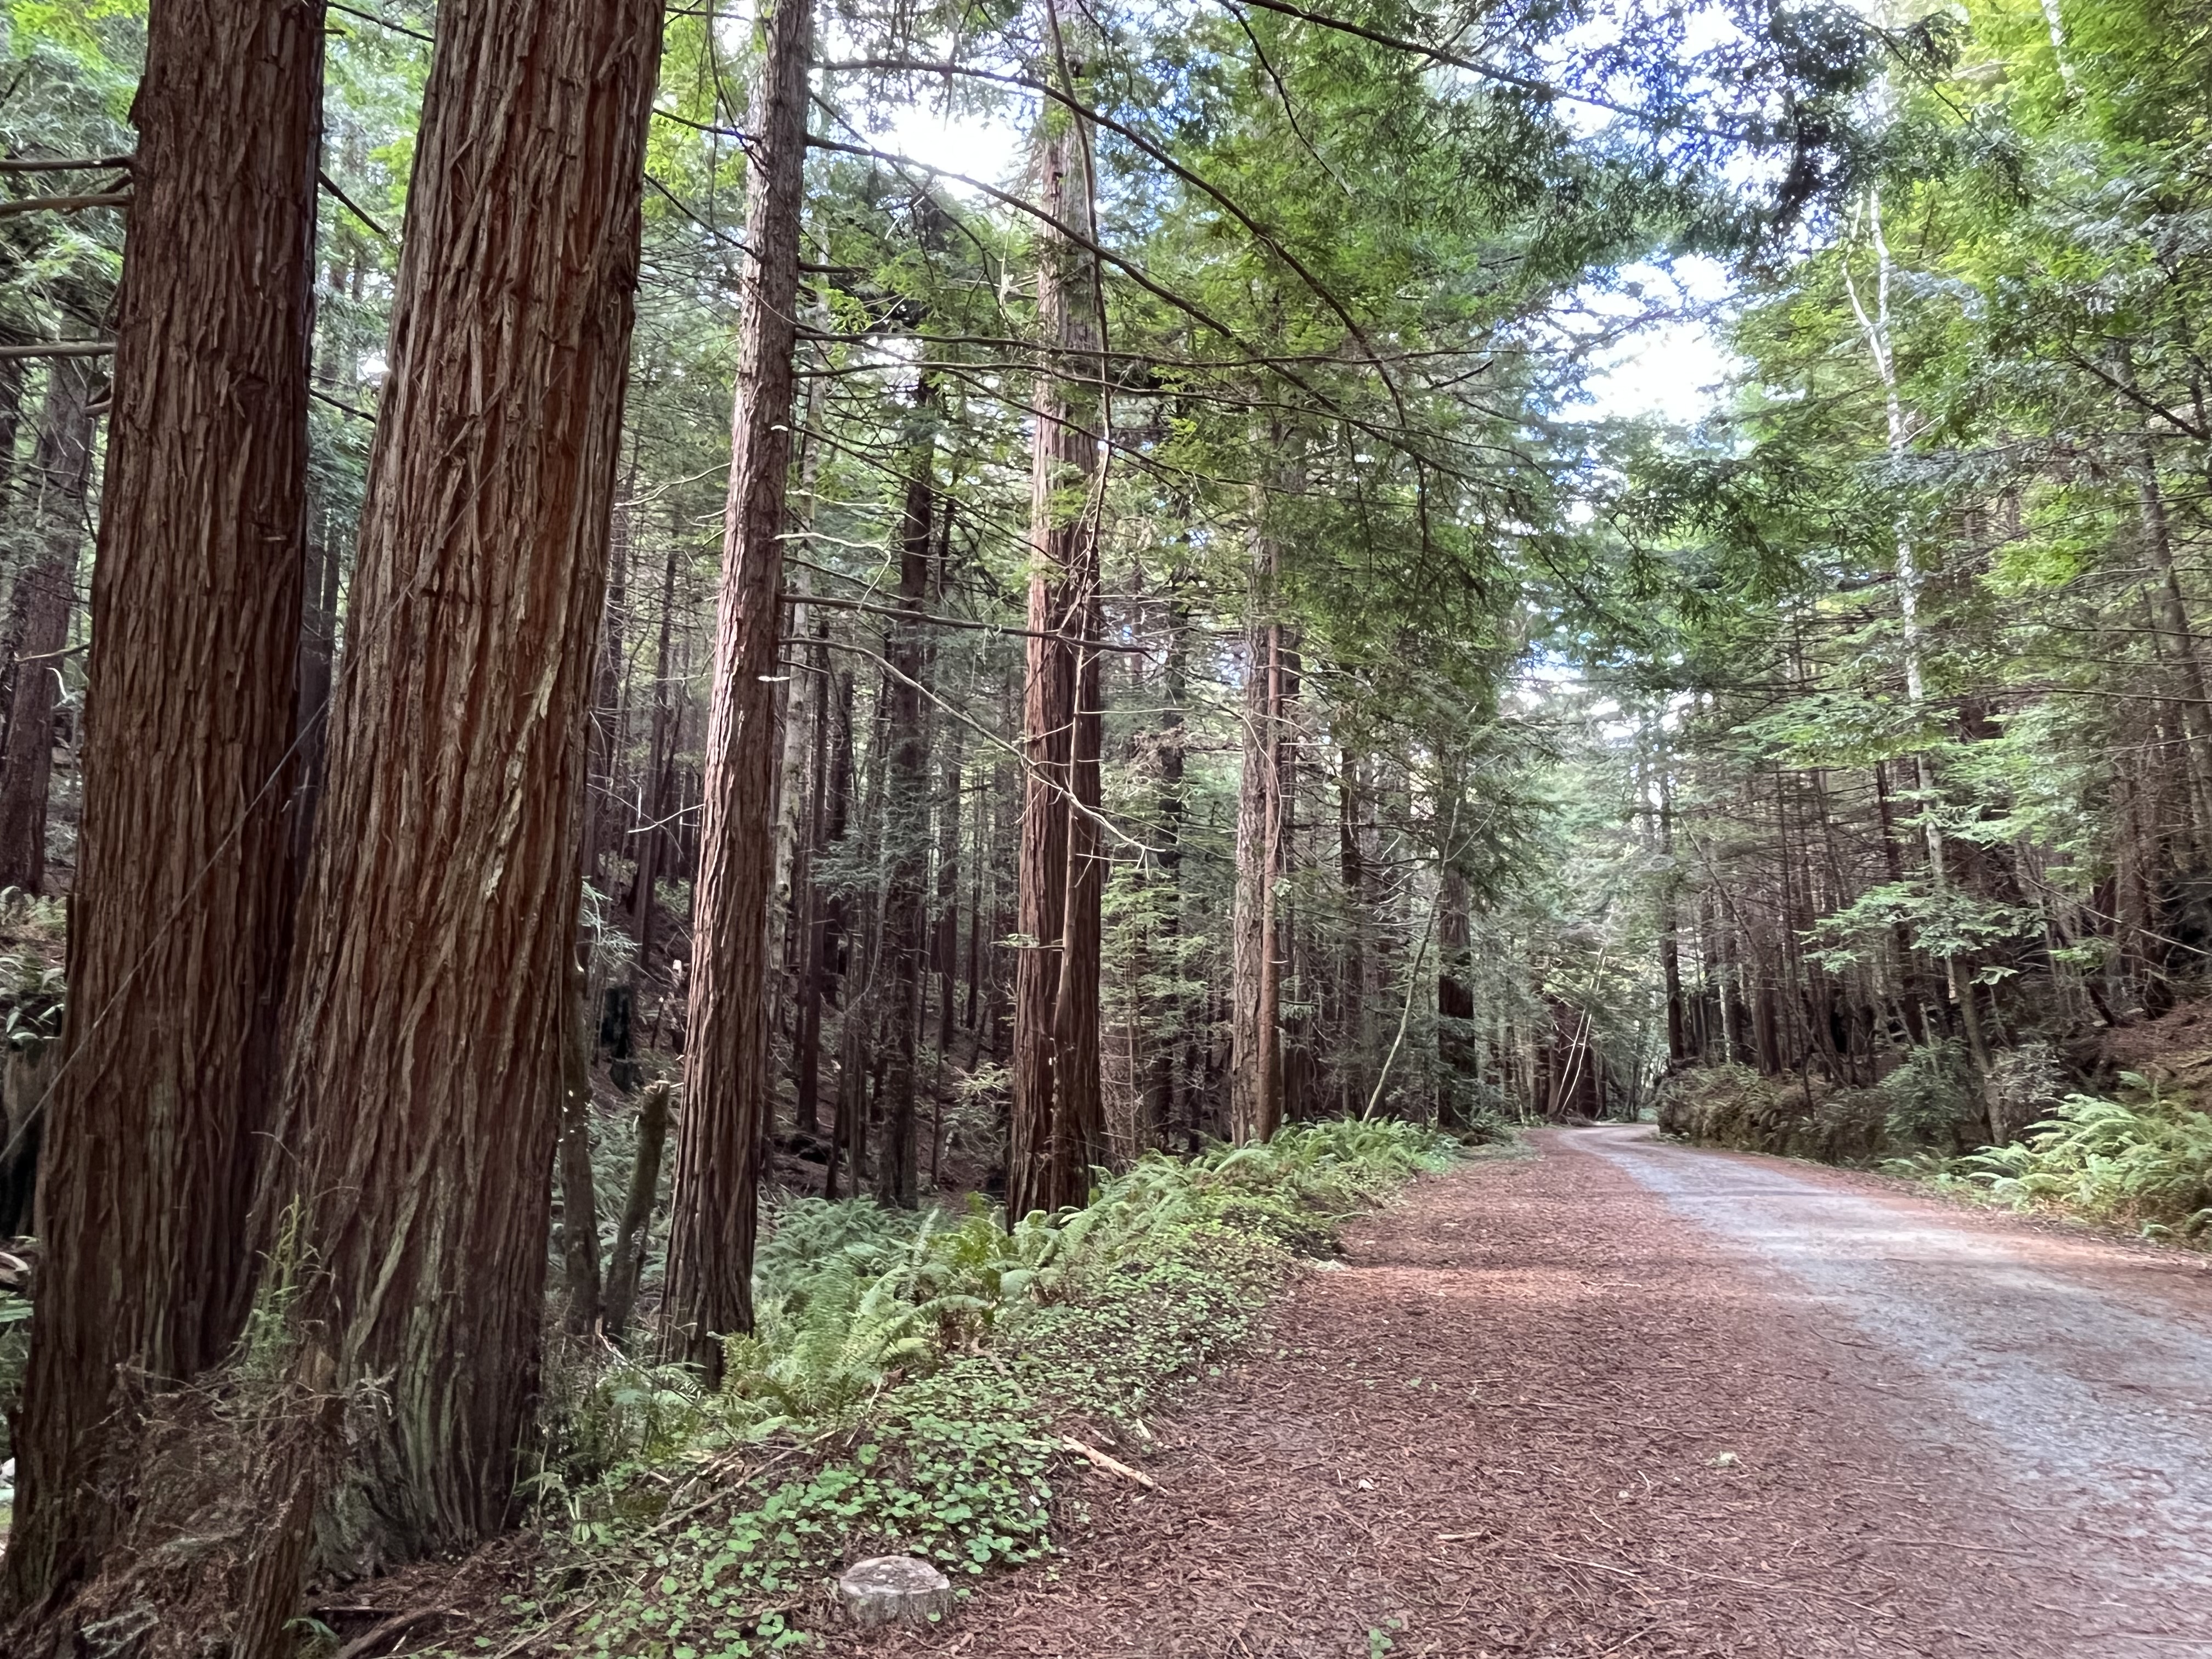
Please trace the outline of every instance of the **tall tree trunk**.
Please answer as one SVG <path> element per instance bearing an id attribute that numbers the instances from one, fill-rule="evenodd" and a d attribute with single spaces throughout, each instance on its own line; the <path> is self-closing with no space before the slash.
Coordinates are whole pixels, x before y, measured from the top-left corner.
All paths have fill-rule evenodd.
<path id="1" fill-rule="evenodd" d="M 1173 984 L 1182 980 L 1182 878 L 1186 735 L 1183 708 L 1188 696 L 1189 617 L 1183 571 L 1177 569 L 1169 578 L 1169 635 L 1165 653 L 1156 795 L 1158 896 L 1155 902 L 1157 969 Z M 1174 1119 L 1176 1058 L 1188 1021 L 1180 992 L 1153 998 L 1151 1010 L 1153 1044 L 1146 1080 L 1144 1127 L 1152 1145 L 1164 1145 Z"/>
<path id="2" fill-rule="evenodd" d="M 287 951 L 286 755 L 293 739 L 301 611 L 322 29 L 319 7 L 256 0 L 167 0 L 151 8 L 112 401 L 114 416 L 94 594 L 84 806 L 69 961 L 68 1059 L 50 1094 L 42 1231 L 47 1244 L 22 1415 L 15 1425 L 21 1497 L 5 1563 L 4 1601 L 13 1613 L 59 1609 L 128 1527 L 137 1457 L 125 1390 L 160 1390 L 220 1362 L 243 1327 L 255 1272 L 247 1217 L 267 1121 Z M 79 362 L 57 360 L 39 464 L 61 505 L 42 569 L 52 584 L 23 647 L 30 654 L 63 646 L 90 434 Z M 36 887 L 52 712 L 50 662 L 20 676 L 3 808 L 9 882 Z M 40 1636 L 67 1646 L 64 1613 Z M 17 794 L 16 747 L 35 783 Z"/>
<path id="3" fill-rule="evenodd" d="M 875 1168 L 874 1195 L 884 1204 L 911 1209 L 917 1200 L 916 1071 L 924 965 L 925 881 L 928 847 L 928 732 L 921 690 L 926 655 L 919 622 L 928 588 L 931 560 L 935 398 L 926 370 L 915 392 L 915 419 L 921 430 L 907 449 L 907 480 L 900 530 L 899 609 L 903 617 L 887 628 L 884 652 L 890 671 L 885 684 L 884 837 L 883 1081 L 879 1097 L 884 1126 Z"/>
<path id="4" fill-rule="evenodd" d="M 1339 968 L 1338 1014 L 1340 1037 L 1335 1063 L 1340 1109 L 1351 1111 L 1353 1097 L 1365 1098 L 1356 1080 L 1364 1055 L 1366 927 L 1363 890 L 1364 860 L 1358 834 L 1358 790 L 1355 764 L 1348 745 L 1340 751 L 1337 775 L 1338 811 L 1338 878 L 1345 913 Z"/>
<path id="5" fill-rule="evenodd" d="M 664 568 L 653 679 L 654 704 L 649 726 L 647 774 L 641 787 L 640 820 L 631 832 L 632 884 L 630 896 L 630 930 L 635 945 L 629 981 L 622 998 L 624 1023 L 634 1014 L 639 990 L 648 975 L 656 915 L 655 889 L 662 870 L 663 850 L 676 841 L 667 821 L 675 815 L 677 784 L 674 758 L 680 724 L 672 648 L 678 545 L 672 540 Z M 635 1085 L 635 1067 L 626 1030 L 619 1034 L 612 1066 L 615 1083 L 626 1090 Z"/>
<path id="6" fill-rule="evenodd" d="M 1668 758 L 1662 750 L 1658 759 L 1658 849 L 1664 866 L 1662 877 L 1660 950 L 1663 991 L 1666 1000 L 1666 1031 L 1669 1068 L 1679 1066 L 1690 1060 L 1692 1049 L 1680 963 L 1680 903 L 1684 877 L 1675 855 L 1672 779 Z"/>
<path id="7" fill-rule="evenodd" d="M 2153 609 L 2153 647 L 2163 657 L 2168 651 L 2179 671 L 2179 720 L 2185 734 L 2186 774 L 2191 784 L 2191 819 L 2197 827 L 2192 864 L 2201 868 L 2212 856 L 2212 684 L 2205 674 L 2200 645 L 2191 623 L 2173 552 L 2172 538 L 2165 495 L 2159 480 L 2155 457 L 2147 440 L 2137 440 L 2137 485 L 2143 543 L 2153 581 L 2148 599 Z"/>
<path id="8" fill-rule="evenodd" d="M 1077 242 L 1048 228 L 1040 240 L 1037 311 L 1047 353 L 1033 392 L 1032 546 L 1022 746 L 1026 766 L 1018 860 L 1018 927 L 1024 939 L 1016 972 L 1007 1212 L 1012 1217 L 1083 1202 L 1101 1131 L 1098 1000 L 1103 860 L 1097 855 L 1095 811 L 1098 799 L 1098 684 L 1096 652 L 1085 647 L 1096 622 L 1101 476 L 1098 308 L 1095 268 Z M 1055 106 L 1047 105 L 1043 120 L 1042 205 L 1052 219 L 1089 238 L 1095 217 L 1087 128 Z"/>
<path id="9" fill-rule="evenodd" d="M 1875 305 L 1869 312 L 1845 265 L 1847 295 L 1885 392 L 1887 447 L 1893 458 L 1910 453 L 1910 433 L 1895 361 L 1890 301 L 1894 269 L 1883 228 L 1881 198 L 1877 189 L 1867 198 L 1866 219 L 1876 258 Z M 1906 523 L 1900 518 L 1896 533 L 1896 577 L 1908 703 L 1917 708 L 1924 700 L 1924 627 L 1919 605 L 1924 581 Z M 1987 1096 L 1990 1059 L 1983 1034 L 1971 978 L 1959 956 L 1947 954 L 1943 961 L 1951 996 L 1960 1014 L 1972 1060 Z M 1930 887 L 1940 901 L 1949 888 L 1944 836 L 1932 799 L 1924 814 Z M 1912 757 L 1923 796 L 1932 790 L 1934 766 L 1925 754 Z"/>
<path id="10" fill-rule="evenodd" d="M 60 683 L 59 655 L 67 647 L 94 445 L 94 417 L 87 411 L 94 380 L 86 359 L 64 357 L 52 361 L 31 465 L 31 515 L 36 550 L 31 563 L 15 580 L 11 632 L 17 642 L 4 758 L 0 758 L 0 884 L 36 894 L 43 890 L 55 711 Z M 296 601 L 297 573 L 288 585 Z"/>
<path id="11" fill-rule="evenodd" d="M 662 1164 L 672 1090 L 665 1080 L 648 1085 L 640 1094 L 632 1170 L 610 1261 L 604 1305 L 604 1328 L 609 1338 L 620 1339 L 628 1328 L 649 1244 L 650 1223 Z"/>
<path id="12" fill-rule="evenodd" d="M 271 1200 L 303 1215 L 304 1282 L 295 1310 L 299 1381 L 349 1396 L 374 1382 L 389 1406 L 354 1423 L 320 1538 L 327 1565 L 356 1569 L 469 1545 L 506 1523 L 514 1504 L 515 1458 L 535 1392 L 580 844 L 581 786 L 639 253 L 639 176 L 662 23 L 659 0 L 448 0 L 440 12 L 395 302 L 391 372 L 370 466 L 346 674 L 333 711 L 329 781 L 305 900 L 291 1000 L 280 1144 L 307 1147 Z"/>
<path id="13" fill-rule="evenodd" d="M 1098 548 L 1096 536 L 1089 537 L 1078 586 L 1083 598 L 1066 622 L 1076 636 L 1073 720 L 1070 747 L 1066 901 L 1054 1027 L 1055 1098 L 1051 1143 L 1052 1180 L 1060 1205 L 1082 1204 L 1088 1198 L 1091 1170 L 1107 1160 L 1103 1103 L 1101 1006 L 1103 969 L 1103 902 L 1109 864 L 1101 834 L 1103 733 L 1102 654 L 1090 644 L 1101 632 Z"/>
<path id="14" fill-rule="evenodd" d="M 775 684 L 789 470 L 809 67 L 814 23 L 812 0 L 778 0 L 765 19 L 767 52 L 755 103 L 746 240 L 755 263 L 741 302 L 732 449 L 705 759 L 700 866 L 695 883 L 694 945 L 688 1007 L 685 1104 L 679 1123 L 667 1278 L 669 1329 L 680 1351 L 719 1377 L 721 1334 L 750 1331 L 762 1127 L 769 1109 L 767 940 L 774 872 L 772 825 L 776 778 Z"/>
<path id="15" fill-rule="evenodd" d="M 1282 1081 L 1276 881 L 1284 848 L 1281 750 L 1285 644 L 1280 623 L 1273 618 L 1277 550 L 1273 538 L 1262 525 L 1255 534 L 1243 716 L 1232 939 L 1232 1006 L 1230 1116 L 1232 1133 L 1239 1144 L 1269 1139 L 1281 1121 Z"/>
<path id="16" fill-rule="evenodd" d="M 295 702 L 295 750 L 289 857 L 293 869 L 291 901 L 296 905 L 299 884 L 303 884 L 326 771 L 328 712 L 337 654 L 341 552 L 325 530 L 309 535 Z"/>
<path id="17" fill-rule="evenodd" d="M 833 908 L 823 889 L 819 858 L 831 845 L 830 781 L 830 674 L 827 645 L 827 611 L 817 616 L 810 660 L 811 757 L 810 769 L 806 867 L 802 878 L 804 935 L 794 1030 L 795 1116 L 798 1127 L 811 1133 L 819 1130 L 821 1018 L 830 968 Z"/>
<path id="18" fill-rule="evenodd" d="M 769 903 L 769 935 L 764 954 L 772 1030 L 781 1031 L 784 1012 L 795 1000 L 793 954 L 804 952 L 804 939 L 796 932 L 804 902 L 801 890 L 811 849 L 801 849 L 809 804 L 805 788 L 809 732 L 806 720 L 794 717 L 793 676 L 786 672 L 773 676 L 780 755 L 776 778 Z M 813 437 L 826 381 L 815 376 L 809 382 L 802 423 L 797 505 L 792 521 L 795 538 L 802 536 L 813 522 L 815 491 L 824 446 Z M 783 594 L 788 605 L 788 637 L 795 641 L 806 634 L 809 619 L 807 572 L 800 566 L 787 570 Z M 763 1110 L 760 1127 L 764 1138 L 773 1131 L 771 1104 Z"/>
<path id="19" fill-rule="evenodd" d="M 965 726 L 950 720 L 943 724 L 932 944 L 933 963 L 938 977 L 937 1064 L 940 1085 L 951 1046 L 956 1023 L 956 1000 L 959 964 L 959 896 L 964 811 Z"/>
<path id="20" fill-rule="evenodd" d="M 602 1285 L 598 1232 L 598 1205 L 592 1158 L 592 1073 L 593 1027 L 585 960 L 581 949 L 571 951 L 560 1085 L 558 1165 L 562 1212 L 561 1239 L 563 1268 L 563 1323 L 573 1335 L 589 1335 L 601 1317 Z"/>
<path id="21" fill-rule="evenodd" d="M 1466 1103 L 1477 1075 L 1473 1027 L 1474 1007 L 1472 982 L 1471 923 L 1468 881 L 1461 866 L 1446 853 L 1443 871 L 1438 926 L 1439 970 L 1437 990 L 1438 1025 L 1437 1042 L 1441 1079 L 1437 1108 L 1437 1124 L 1446 1127 L 1462 1127 L 1468 1121 Z"/>
<path id="22" fill-rule="evenodd" d="M 626 676 L 626 630 L 629 611 L 629 575 L 632 557 L 632 500 L 635 495 L 640 467 L 639 442 L 633 435 L 630 459 L 611 519 L 609 573 L 599 646 L 596 658 L 589 719 L 584 828 L 583 878 L 596 890 L 605 894 L 613 889 L 601 866 L 605 854 L 617 846 L 621 761 L 624 745 L 623 687 Z"/>

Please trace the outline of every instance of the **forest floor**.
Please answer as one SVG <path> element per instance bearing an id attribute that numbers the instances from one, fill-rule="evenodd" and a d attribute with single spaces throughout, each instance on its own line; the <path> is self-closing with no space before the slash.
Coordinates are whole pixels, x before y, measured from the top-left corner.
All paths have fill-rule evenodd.
<path id="1" fill-rule="evenodd" d="M 1146 1659 L 1535 1656 L 2212 1656 L 2212 1262 L 1909 1197 L 1887 1183 L 1773 1159 L 1686 1149 L 1632 1127 L 1539 1133 L 1528 1157 L 1481 1162 L 1416 1184 L 1398 1205 L 1351 1224 L 1342 1267 L 1305 1276 L 1241 1363 L 1155 1428 L 1152 1493 L 1101 1472 L 1076 1477 L 1055 1563 L 988 1581 L 945 1630 L 841 1640 L 838 1651 L 878 1659 Z"/>

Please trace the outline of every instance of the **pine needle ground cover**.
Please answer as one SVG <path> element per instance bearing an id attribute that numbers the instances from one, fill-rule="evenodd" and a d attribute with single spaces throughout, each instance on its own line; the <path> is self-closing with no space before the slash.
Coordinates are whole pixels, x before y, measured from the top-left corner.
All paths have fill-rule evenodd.
<path id="1" fill-rule="evenodd" d="M 1072 1425 L 1139 1449 L 1150 1436 L 1145 1421 L 1178 1386 L 1217 1367 L 1302 1261 L 1331 1253 L 1339 1219 L 1377 1203 L 1414 1174 L 1445 1166 L 1457 1143 L 1407 1124 L 1341 1122 L 1286 1129 L 1268 1143 L 1179 1161 L 1152 1156 L 1102 1187 L 1086 1208 L 1025 1218 L 1009 1230 L 978 1203 L 963 1214 L 900 1214 L 863 1201 L 787 1203 L 759 1258 L 757 1332 L 729 1343 L 726 1388 L 705 1394 L 685 1370 L 619 1362 L 568 1378 L 532 1495 L 547 1547 L 530 1590 L 509 1595 L 500 1619 L 452 1650 L 659 1659 L 714 1659 L 803 1647 L 829 1610 L 828 1582 L 854 1558 L 896 1551 L 930 1558 L 957 1582 L 990 1569 L 1035 1560 L 1050 1553 L 1054 1474 Z"/>

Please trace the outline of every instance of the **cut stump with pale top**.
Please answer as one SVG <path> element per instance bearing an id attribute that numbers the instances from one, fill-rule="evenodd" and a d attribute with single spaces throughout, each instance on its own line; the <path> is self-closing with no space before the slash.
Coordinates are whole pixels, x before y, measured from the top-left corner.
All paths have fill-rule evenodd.
<path id="1" fill-rule="evenodd" d="M 916 1557 L 901 1555 L 866 1559 L 849 1566 L 838 1579 L 839 1599 L 855 1624 L 864 1627 L 895 1624 L 923 1627 L 951 1613 L 955 1601 L 950 1580 L 937 1568 Z"/>

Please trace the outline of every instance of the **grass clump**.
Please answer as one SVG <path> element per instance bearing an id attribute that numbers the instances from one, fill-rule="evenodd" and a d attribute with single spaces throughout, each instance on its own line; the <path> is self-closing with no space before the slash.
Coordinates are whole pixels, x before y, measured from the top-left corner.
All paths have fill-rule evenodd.
<path id="1" fill-rule="evenodd" d="M 1451 1156 L 1452 1142 L 1397 1121 L 1290 1127 L 1265 1146 L 1216 1150 L 1186 1162 L 1153 1155 L 1102 1184 L 1086 1207 L 1003 1222 L 975 1200 L 964 1212 L 902 1214 L 858 1201 L 787 1200 L 757 1261 L 756 1333 L 726 1344 L 726 1386 L 709 1394 L 684 1370 L 615 1360 L 572 1395 L 533 1492 L 554 1550 L 532 1592 L 508 1607 L 516 1625 L 539 1619 L 548 1628 L 523 1651 L 635 1659 L 723 1659 L 800 1646 L 841 1566 L 866 1553 L 915 1553 L 958 1578 L 1048 1553 L 1060 1426 L 1077 1419 L 1142 1431 L 1142 1418 L 1176 1386 L 1227 1355 L 1300 1258 L 1334 1248 L 1334 1223 Z"/>

